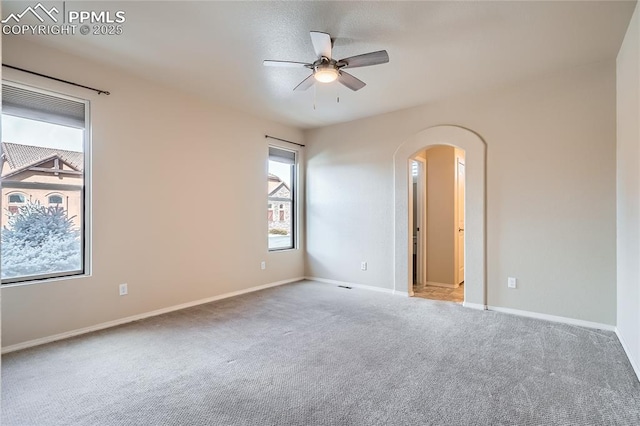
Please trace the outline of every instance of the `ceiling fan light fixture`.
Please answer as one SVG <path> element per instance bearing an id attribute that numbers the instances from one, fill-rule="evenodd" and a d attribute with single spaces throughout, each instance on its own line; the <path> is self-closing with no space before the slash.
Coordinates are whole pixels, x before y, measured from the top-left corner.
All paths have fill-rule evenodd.
<path id="1" fill-rule="evenodd" d="M 319 68 L 314 72 L 314 77 L 318 82 L 325 83 L 329 83 L 335 81 L 338 77 L 338 70 L 333 67 L 325 67 L 323 68 Z"/>
<path id="2" fill-rule="evenodd" d="M 312 71 L 309 75 L 292 90 L 297 91 L 303 91 L 308 89 L 313 86 L 316 82 L 323 83 L 330 83 L 336 81 L 353 91 L 358 91 L 367 85 L 365 83 L 349 73 L 343 70 L 346 69 L 371 66 L 389 62 L 389 57 L 386 50 L 382 50 L 353 56 L 337 60 L 332 57 L 332 52 L 333 42 L 330 34 L 324 32 L 314 31 L 310 31 L 311 40 L 317 59 L 310 63 L 274 60 L 266 60 L 262 62 L 266 66 L 283 67 L 306 68 Z"/>

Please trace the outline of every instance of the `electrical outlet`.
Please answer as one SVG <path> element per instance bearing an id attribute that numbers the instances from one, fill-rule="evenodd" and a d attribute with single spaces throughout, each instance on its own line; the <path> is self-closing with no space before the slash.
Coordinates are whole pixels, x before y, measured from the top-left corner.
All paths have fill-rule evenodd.
<path id="1" fill-rule="evenodd" d="M 517 279 L 514 277 L 508 277 L 508 288 L 510 288 L 515 289 L 517 286 Z"/>
<path id="2" fill-rule="evenodd" d="M 128 293 L 128 284 L 126 283 L 124 283 L 119 285 L 119 295 L 122 296 L 127 295 Z"/>
<path id="3" fill-rule="evenodd" d="M 367 263 L 368 262 L 365 261 L 361 262 L 361 269 L 362 271 L 366 271 L 367 269 Z"/>
<path id="4" fill-rule="evenodd" d="M 266 263 L 267 262 L 263 261 L 261 263 L 261 269 L 264 270 L 266 269 Z"/>

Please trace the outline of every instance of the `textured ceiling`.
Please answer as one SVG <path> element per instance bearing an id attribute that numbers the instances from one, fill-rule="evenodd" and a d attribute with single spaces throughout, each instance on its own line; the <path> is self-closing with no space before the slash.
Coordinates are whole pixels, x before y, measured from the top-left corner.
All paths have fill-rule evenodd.
<path id="1" fill-rule="evenodd" d="M 93 10 L 125 10 L 127 19 L 121 36 L 33 36 L 31 40 L 98 61 L 106 61 L 124 70 L 191 92 L 237 109 L 302 128 L 312 128 L 400 109 L 467 92 L 514 83 L 556 70 L 615 57 L 635 5 L 633 1 L 542 2 L 155 2 L 67 2 L 66 8 Z M 339 58 L 386 48 L 391 59 L 388 64 L 350 70 L 368 85 L 354 93 L 336 83 L 320 85 L 305 92 L 293 92 L 293 88 L 309 74 L 309 70 L 263 67 L 262 59 L 271 59 L 310 62 L 315 59 L 309 35 L 310 30 L 329 32 L 334 38 L 334 57 Z M 2 5 L 4 17 L 34 3 L 4 1 Z M 10 42 L 11 36 L 3 36 L 4 42 Z"/>

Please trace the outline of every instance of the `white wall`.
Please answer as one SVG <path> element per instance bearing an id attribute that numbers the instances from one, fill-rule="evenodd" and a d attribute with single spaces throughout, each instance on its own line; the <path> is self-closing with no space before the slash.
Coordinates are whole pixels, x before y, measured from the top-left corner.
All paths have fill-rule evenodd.
<path id="1" fill-rule="evenodd" d="M 488 304 L 613 325 L 616 319 L 615 294 L 616 265 L 615 254 L 615 62 L 608 61 L 563 71 L 511 87 L 497 89 L 307 132 L 307 275 L 385 288 L 393 288 L 394 271 L 393 208 L 393 154 L 403 142 L 422 130 L 440 124 L 454 124 L 476 131 L 487 144 L 487 248 Z M 519 278 L 519 289 L 507 290 L 507 276 Z M 361 260 L 369 261 L 368 271 L 359 271 Z"/>
<path id="2" fill-rule="evenodd" d="M 7 346 L 158 309 L 303 275 L 303 250 L 273 253 L 267 252 L 266 178 L 267 134 L 302 142 L 303 132 L 209 103 L 108 67 L 9 37 L 3 37 L 3 62 L 111 91 L 112 95 L 106 96 L 5 69 L 3 77 L 91 100 L 93 140 L 93 276 L 22 286 L 2 288 L 2 345 Z M 129 296 L 118 297 L 118 283 L 129 283 Z M 267 270 L 260 270 L 261 260 L 267 260 Z"/>
<path id="3" fill-rule="evenodd" d="M 617 58 L 617 254 L 617 329 L 623 343 L 639 377 L 640 377 L 640 29 L 640 11 L 637 6 Z"/>

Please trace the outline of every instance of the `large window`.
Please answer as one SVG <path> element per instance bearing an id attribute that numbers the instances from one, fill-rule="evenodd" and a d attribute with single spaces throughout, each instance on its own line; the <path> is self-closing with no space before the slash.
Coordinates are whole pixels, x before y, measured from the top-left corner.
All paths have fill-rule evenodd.
<path id="1" fill-rule="evenodd" d="M 87 102 L 12 83 L 5 82 L 2 86 L 2 163 L 0 180 L 3 200 L 7 200 L 8 206 L 2 211 L 1 250 L 1 278 L 3 284 L 29 281 L 55 277 L 83 274 L 85 270 L 85 201 L 86 197 L 85 160 L 88 144 L 87 119 L 88 113 Z"/>
<path id="2" fill-rule="evenodd" d="M 295 248 L 295 217 L 296 207 L 295 202 L 296 152 L 275 147 L 269 147 L 268 174 L 268 201 L 267 210 L 269 250 L 282 250 Z"/>

